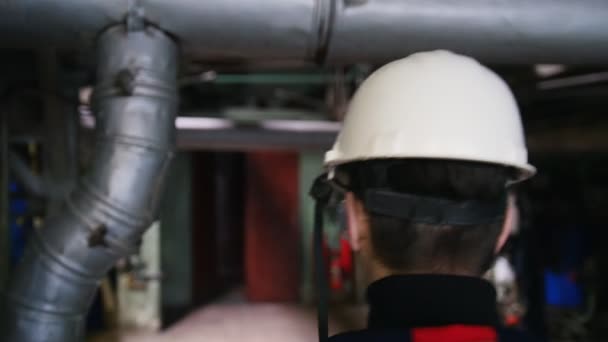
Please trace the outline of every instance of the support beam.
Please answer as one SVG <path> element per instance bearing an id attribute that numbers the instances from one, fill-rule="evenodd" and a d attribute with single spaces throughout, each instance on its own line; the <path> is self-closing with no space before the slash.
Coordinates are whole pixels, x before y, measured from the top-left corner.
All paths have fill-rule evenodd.
<path id="1" fill-rule="evenodd" d="M 312 198 L 309 194 L 310 188 L 314 180 L 319 174 L 323 167 L 323 161 L 324 149 L 313 151 L 301 152 L 299 156 L 299 188 L 298 192 L 299 200 L 299 213 L 301 276 L 300 293 L 300 298 L 303 303 L 308 304 L 314 303 L 315 293 L 314 279 L 313 246 L 313 226 L 314 208 L 315 204 Z"/>
<path id="2" fill-rule="evenodd" d="M 161 272 L 165 275 L 161 287 L 161 300 L 163 327 L 173 323 L 187 314 L 193 303 L 193 245 L 192 241 L 193 237 L 192 220 L 193 213 L 192 198 L 193 184 L 192 180 L 193 170 L 192 155 L 188 153 L 178 153 L 168 172 L 167 182 L 172 185 L 166 188 L 162 198 L 159 215 L 161 222 L 160 232 L 161 246 Z"/>
<path id="3" fill-rule="evenodd" d="M 179 130 L 177 134 L 177 148 L 181 150 L 213 150 L 236 151 L 277 150 L 324 150 L 330 148 L 336 136 L 336 132 L 305 132 L 273 130 L 266 130 L 258 128 L 227 128 L 225 129 L 203 130 Z"/>
<path id="4" fill-rule="evenodd" d="M 4 291 L 6 283 L 8 279 L 9 267 L 10 236 L 8 217 L 9 206 L 8 161 L 8 113 L 5 106 L 0 107 L 0 294 Z"/>
<path id="5" fill-rule="evenodd" d="M 43 91 L 43 101 L 45 128 L 45 134 L 43 147 L 44 165 L 44 184 L 61 184 L 65 188 L 70 188 L 69 184 L 75 181 L 77 174 L 77 148 L 76 143 L 77 117 L 76 108 L 66 105 L 65 101 L 60 99 L 57 94 L 62 92 L 62 73 L 56 50 L 52 48 L 46 48 L 39 52 L 40 87 Z M 48 214 L 52 214 L 58 211 L 61 204 L 60 200 L 67 191 L 59 191 L 59 193 L 48 193 Z M 74 88 L 73 100 L 77 102 L 77 93 Z M 46 189 L 50 192 L 57 190 Z"/>

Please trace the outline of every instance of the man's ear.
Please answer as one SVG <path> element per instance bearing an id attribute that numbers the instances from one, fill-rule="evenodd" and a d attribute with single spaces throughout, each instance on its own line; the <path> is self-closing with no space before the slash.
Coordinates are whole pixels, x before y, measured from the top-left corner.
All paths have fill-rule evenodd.
<path id="1" fill-rule="evenodd" d="M 348 229 L 352 247 L 354 251 L 360 251 L 362 247 L 362 239 L 364 239 L 366 235 L 365 228 L 365 220 L 363 220 L 363 210 L 362 206 L 360 202 L 355 196 L 352 192 L 347 192 L 345 199 L 345 206 L 347 218 Z"/>
<path id="2" fill-rule="evenodd" d="M 516 230 L 517 226 L 519 223 L 519 211 L 517 207 L 515 194 L 509 192 L 507 200 L 507 207 L 504 221 L 502 230 L 497 241 L 495 248 L 495 253 L 498 253 L 500 251 L 507 241 L 512 232 Z"/>

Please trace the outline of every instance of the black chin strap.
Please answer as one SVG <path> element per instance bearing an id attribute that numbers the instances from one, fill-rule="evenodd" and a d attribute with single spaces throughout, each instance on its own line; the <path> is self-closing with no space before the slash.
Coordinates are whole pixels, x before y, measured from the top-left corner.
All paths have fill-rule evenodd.
<path id="1" fill-rule="evenodd" d="M 314 248 L 316 275 L 318 303 L 317 307 L 318 331 L 319 341 L 324 342 L 328 340 L 328 302 L 329 298 L 327 284 L 326 267 L 323 252 L 323 228 L 324 204 L 317 201 L 315 208 Z"/>
<path id="2" fill-rule="evenodd" d="M 323 227 L 324 211 L 332 193 L 332 189 L 327 180 L 327 175 L 321 175 L 315 181 L 310 191 L 310 195 L 316 200 L 315 207 L 314 230 L 314 254 L 316 275 L 318 334 L 320 342 L 325 342 L 329 340 L 328 323 L 328 303 L 329 299 L 328 288 L 328 282 L 326 272 L 326 268 L 323 251 Z"/>

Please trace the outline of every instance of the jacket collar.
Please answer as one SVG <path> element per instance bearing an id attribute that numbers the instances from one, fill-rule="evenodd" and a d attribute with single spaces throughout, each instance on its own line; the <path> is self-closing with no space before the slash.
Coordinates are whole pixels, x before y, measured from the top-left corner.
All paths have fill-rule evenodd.
<path id="1" fill-rule="evenodd" d="M 488 282 L 482 279 L 473 277 L 446 275 L 399 275 L 384 278 L 372 283 L 368 289 L 367 295 L 370 306 L 369 329 L 399 329 L 413 327 L 438 326 L 456 324 L 492 326 L 496 327 L 499 323 L 496 305 L 496 293 L 494 287 Z"/>

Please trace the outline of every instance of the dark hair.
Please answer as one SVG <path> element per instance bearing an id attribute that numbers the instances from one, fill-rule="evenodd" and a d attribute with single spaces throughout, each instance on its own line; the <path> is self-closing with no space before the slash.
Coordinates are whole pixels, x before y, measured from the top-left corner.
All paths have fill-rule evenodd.
<path id="1" fill-rule="evenodd" d="M 393 271 L 421 271 L 438 273 L 457 270 L 476 274 L 480 274 L 487 270 L 494 258 L 495 244 L 501 232 L 504 220 L 486 224 L 460 226 L 436 225 L 413 223 L 403 219 L 375 214 L 369 212 L 372 248 L 375 257 L 384 265 Z M 506 184 L 513 175 L 513 169 L 493 164 L 449 160 L 417 159 L 400 160 L 394 159 L 384 159 L 349 163 L 340 167 L 339 172 L 346 176 L 349 189 L 361 202 L 367 189 L 380 189 L 395 192 L 457 200 L 499 201 L 506 199 Z"/>

